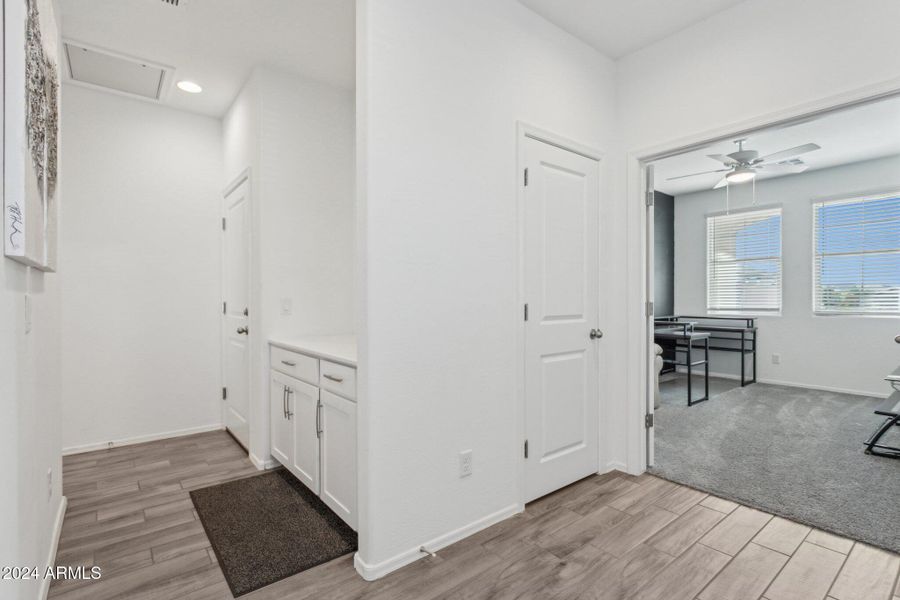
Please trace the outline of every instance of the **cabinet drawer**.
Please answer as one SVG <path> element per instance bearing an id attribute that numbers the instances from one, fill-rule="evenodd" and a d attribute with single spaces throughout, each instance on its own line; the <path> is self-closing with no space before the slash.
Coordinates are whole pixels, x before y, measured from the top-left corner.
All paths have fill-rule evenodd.
<path id="1" fill-rule="evenodd" d="M 322 360 L 319 381 L 319 385 L 322 389 L 326 389 L 346 398 L 355 401 L 356 397 L 356 371 L 354 368 Z"/>
<path id="2" fill-rule="evenodd" d="M 278 371 L 314 385 L 318 385 L 318 360 L 314 358 L 275 346 L 271 346 L 271 368 Z"/>

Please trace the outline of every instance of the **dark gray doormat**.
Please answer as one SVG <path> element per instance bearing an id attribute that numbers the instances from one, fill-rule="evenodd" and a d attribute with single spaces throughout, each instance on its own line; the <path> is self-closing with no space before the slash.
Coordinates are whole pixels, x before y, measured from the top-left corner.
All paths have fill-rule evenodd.
<path id="1" fill-rule="evenodd" d="M 651 472 L 668 479 L 791 519 L 896 552 L 900 550 L 900 460 L 865 455 L 863 443 L 884 419 L 872 413 L 883 399 L 757 383 L 741 388 L 728 380 L 711 380 L 711 393 L 720 392 L 706 402 L 687 408 L 685 392 L 686 377 L 681 376 L 677 382 L 661 384 L 662 405 L 655 413 L 656 463 Z M 888 443 L 895 446 L 900 440 L 900 428 L 896 429 Z M 702 388 L 702 380 L 694 380 L 695 391 Z"/>
<path id="2" fill-rule="evenodd" d="M 237 597 L 348 553 L 357 550 L 357 534 L 317 497 L 284 469 L 193 491 L 190 495 L 232 593 Z"/>

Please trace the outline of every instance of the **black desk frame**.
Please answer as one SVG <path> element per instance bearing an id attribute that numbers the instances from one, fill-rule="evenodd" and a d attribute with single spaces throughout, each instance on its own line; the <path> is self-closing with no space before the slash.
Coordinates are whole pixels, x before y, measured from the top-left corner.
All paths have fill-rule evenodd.
<path id="1" fill-rule="evenodd" d="M 714 343 L 709 346 L 709 350 L 740 353 L 740 365 L 741 369 L 740 380 L 742 388 L 757 381 L 757 347 L 758 331 L 755 325 L 755 317 L 697 316 L 676 315 L 659 317 L 655 319 L 655 324 L 662 327 L 667 324 L 682 325 L 687 321 L 693 322 L 693 331 L 710 333 L 710 341 Z M 744 323 L 741 327 L 698 322 L 703 320 L 710 321 L 726 321 Z M 747 379 L 746 358 L 748 354 L 752 356 L 752 378 Z M 727 346 L 725 342 L 739 342 L 740 346 Z M 662 371 L 667 372 L 674 371 L 673 367 Z"/>
<path id="2" fill-rule="evenodd" d="M 666 328 L 682 336 L 684 338 L 672 337 L 665 341 L 674 341 L 675 359 L 663 359 L 665 363 L 671 365 L 670 371 L 676 370 L 678 366 L 685 366 L 687 370 L 687 403 L 689 407 L 709 399 L 709 367 L 710 335 L 702 336 L 704 356 L 703 360 L 692 361 L 692 352 L 694 344 L 690 336 L 693 331 L 692 326 L 688 323 L 669 323 Z M 693 400 L 692 381 L 692 374 L 693 366 L 704 365 L 704 396 L 698 399 Z M 677 356 L 679 352 L 686 353 L 685 362 L 680 363 Z M 676 330 L 681 327 L 681 331 Z"/>
<path id="3" fill-rule="evenodd" d="M 898 459 L 900 456 L 900 448 L 884 445 L 878 443 L 883 436 L 895 426 L 900 426 L 900 392 L 895 392 L 884 403 L 875 410 L 875 415 L 887 417 L 882 424 L 865 443 L 866 447 L 866 454 Z"/>

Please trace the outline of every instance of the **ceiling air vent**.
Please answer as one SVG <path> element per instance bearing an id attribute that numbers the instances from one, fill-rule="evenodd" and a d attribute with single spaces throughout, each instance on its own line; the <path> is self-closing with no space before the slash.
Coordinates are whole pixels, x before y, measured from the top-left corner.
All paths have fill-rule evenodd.
<path id="1" fill-rule="evenodd" d="M 69 80 L 88 86 L 153 100 L 160 100 L 172 68 L 136 58 L 123 55 L 70 40 L 65 40 L 64 44 Z"/>

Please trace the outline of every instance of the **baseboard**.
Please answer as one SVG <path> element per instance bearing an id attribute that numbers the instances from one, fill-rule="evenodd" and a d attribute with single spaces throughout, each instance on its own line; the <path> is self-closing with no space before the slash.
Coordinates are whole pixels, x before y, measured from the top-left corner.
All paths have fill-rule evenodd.
<path id="1" fill-rule="evenodd" d="M 891 392 L 877 393 L 869 391 L 858 390 L 831 386 L 824 386 L 798 382 L 759 378 L 758 383 L 808 389 L 853 395 L 882 398 L 889 396 Z M 739 381 L 741 376 L 728 373 L 709 372 L 709 377 Z M 695 369 L 693 373 L 697 376 L 702 376 L 702 372 Z M 686 368 L 679 368 L 678 372 L 682 374 L 686 374 Z"/>
<path id="2" fill-rule="evenodd" d="M 249 452 L 249 457 L 251 461 L 258 470 L 267 470 L 272 469 L 280 464 L 275 459 L 270 457 L 268 460 L 261 459 L 254 454 Z"/>
<path id="3" fill-rule="evenodd" d="M 47 567 L 55 566 L 57 551 L 63 523 L 67 507 L 67 497 L 62 495 L 59 505 L 53 529 L 50 548 L 48 554 L 46 564 Z M 43 600 L 47 599 L 52 578 L 45 578 L 41 580 L 39 592 L 39 598 Z"/>
<path id="4" fill-rule="evenodd" d="M 354 565 L 358 573 L 367 581 L 374 581 L 421 558 L 428 556 L 420 551 L 419 547 L 423 546 L 433 553 L 525 510 L 522 504 L 513 504 L 462 527 L 430 540 L 375 565 L 371 565 L 362 560 L 358 552 L 354 556 Z"/>
<path id="5" fill-rule="evenodd" d="M 601 474 L 605 472 L 614 471 L 618 471 L 627 473 L 628 471 L 626 463 L 621 461 L 612 461 L 607 463 L 605 470 Z"/>
<path id="6" fill-rule="evenodd" d="M 116 440 L 63 448 L 62 452 L 63 456 L 123 446 L 127 446 L 142 443 L 191 435 L 224 429 L 223 425 L 219 423 L 185 429 L 159 433 Z"/>

